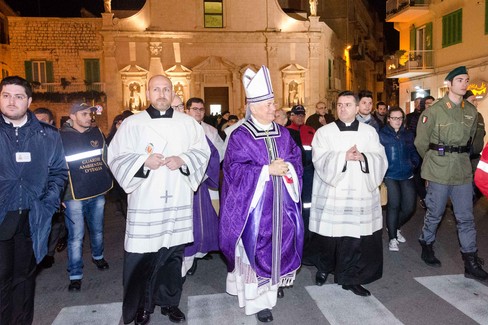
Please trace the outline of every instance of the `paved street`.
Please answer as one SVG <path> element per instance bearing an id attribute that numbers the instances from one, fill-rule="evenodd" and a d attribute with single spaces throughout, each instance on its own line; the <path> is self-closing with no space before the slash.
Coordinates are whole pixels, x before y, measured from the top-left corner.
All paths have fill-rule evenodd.
<path id="1" fill-rule="evenodd" d="M 382 279 L 365 287 L 371 291 L 372 296 L 367 298 L 358 297 L 334 284 L 332 276 L 328 278 L 326 286 L 318 287 L 314 285 L 315 268 L 306 266 L 302 267 L 293 288 L 285 289 L 285 295 L 273 310 L 274 324 L 459 324 L 488 324 L 488 284 L 464 278 L 464 272 L 456 234 L 455 222 L 451 210 L 448 210 L 440 228 L 435 246 L 437 256 L 442 262 L 442 268 L 427 267 L 420 258 L 420 247 L 417 240 L 424 212 L 419 208 L 416 214 L 402 231 L 407 240 L 400 248 L 400 252 L 390 252 L 387 248 L 387 236 L 384 232 L 384 274 Z M 123 242 L 125 224 L 124 218 L 114 211 L 114 206 L 107 202 L 105 232 L 105 256 L 110 265 L 110 270 L 100 271 L 90 262 L 89 242 L 85 241 L 85 264 L 82 290 L 78 293 L 67 292 L 68 276 L 66 270 L 66 251 L 55 255 L 56 262 L 52 268 L 41 271 L 37 279 L 36 298 L 34 324 L 103 324 L 112 325 L 121 324 Z M 212 260 L 200 260 L 196 274 L 186 280 L 180 306 L 187 316 L 187 324 L 259 324 L 255 316 L 245 316 L 243 310 L 238 307 L 237 298 L 225 294 L 226 266 L 218 254 L 212 254 Z M 488 200 L 482 198 L 475 207 L 480 257 L 488 259 Z M 151 324 L 172 324 L 157 308 L 151 319 Z"/>

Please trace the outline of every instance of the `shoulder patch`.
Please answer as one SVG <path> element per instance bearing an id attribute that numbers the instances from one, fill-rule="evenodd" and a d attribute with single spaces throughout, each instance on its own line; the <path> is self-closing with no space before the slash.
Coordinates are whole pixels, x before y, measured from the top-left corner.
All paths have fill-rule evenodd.
<path id="1" fill-rule="evenodd" d="M 422 123 L 425 124 L 427 122 L 428 118 L 428 117 L 424 115 L 422 118 Z"/>

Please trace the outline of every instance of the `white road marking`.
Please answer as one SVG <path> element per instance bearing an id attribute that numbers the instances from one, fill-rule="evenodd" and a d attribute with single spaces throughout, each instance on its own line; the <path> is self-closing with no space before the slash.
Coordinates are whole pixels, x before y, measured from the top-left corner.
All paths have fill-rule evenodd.
<path id="1" fill-rule="evenodd" d="M 243 308 L 239 308 L 237 297 L 224 293 L 220 294 L 193 296 L 188 297 L 188 325 L 206 325 L 210 324 L 223 325 L 254 325 L 258 323 L 257 319 L 254 315 L 246 316 Z"/>
<path id="2" fill-rule="evenodd" d="M 461 274 L 457 274 L 455 275 L 450 275 L 423 277 L 418 277 L 414 279 L 427 288 L 475 321 L 481 324 L 488 324 L 488 287 L 475 280 L 466 278 Z"/>
<path id="3" fill-rule="evenodd" d="M 387 324 L 391 325 L 398 324 L 403 324 L 377 299 L 373 296 L 365 297 L 358 296 L 349 291 L 343 290 L 341 285 L 331 284 L 322 286 L 307 286 L 306 289 L 322 313 L 331 325 L 341 325 L 346 324 L 351 325 L 355 324 L 368 325 Z"/>
<path id="4" fill-rule="evenodd" d="M 84 325 L 82 324 L 91 325 L 95 324 L 100 325 L 119 325 L 122 315 L 122 305 L 121 301 L 116 303 L 77 306 L 67 307 L 62 309 L 52 324 L 53 325 L 65 325 L 69 324 Z"/>

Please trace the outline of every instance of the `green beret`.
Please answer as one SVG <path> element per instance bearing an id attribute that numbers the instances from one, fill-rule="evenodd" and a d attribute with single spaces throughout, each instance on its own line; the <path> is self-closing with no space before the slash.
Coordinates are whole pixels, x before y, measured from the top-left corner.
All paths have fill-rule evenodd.
<path id="1" fill-rule="evenodd" d="M 445 78 L 446 81 L 452 81 L 454 78 L 455 77 L 462 74 L 468 74 L 468 72 L 465 66 L 461 66 L 454 69 L 450 72 L 449 72 Z"/>

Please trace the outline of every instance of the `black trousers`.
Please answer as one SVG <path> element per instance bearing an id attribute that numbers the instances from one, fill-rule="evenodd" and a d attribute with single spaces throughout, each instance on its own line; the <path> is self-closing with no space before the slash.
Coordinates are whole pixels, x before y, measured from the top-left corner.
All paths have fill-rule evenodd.
<path id="1" fill-rule="evenodd" d="M 156 305 L 163 306 L 178 306 L 181 298 L 183 284 L 181 271 L 183 255 L 185 245 L 181 245 L 169 248 L 162 248 L 157 252 L 140 254 L 125 252 L 124 260 L 123 283 L 124 288 L 123 307 L 123 319 L 125 324 L 131 323 L 134 319 L 138 309 L 143 309 L 152 313 Z"/>
<path id="2" fill-rule="evenodd" d="M 15 212 L 8 212 L 3 222 L 0 227 L 0 325 L 19 325 L 32 324 L 34 309 L 35 279 L 36 262 L 33 250 L 27 211 L 22 214 Z"/>
<path id="3" fill-rule="evenodd" d="M 361 238 L 345 237 L 326 237 L 318 234 L 314 234 L 314 243 L 319 259 L 317 267 L 318 271 L 335 274 L 335 282 L 341 285 L 357 285 L 370 283 L 382 277 L 383 260 L 382 249 L 382 231 L 381 229 L 368 236 L 362 236 Z"/>

